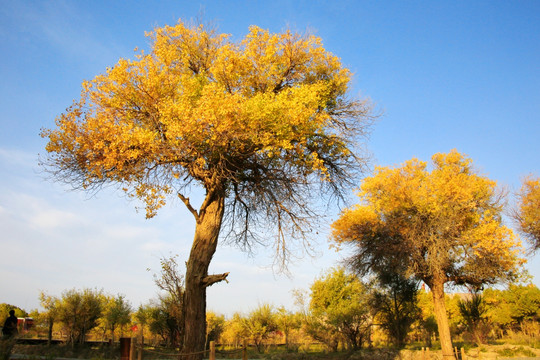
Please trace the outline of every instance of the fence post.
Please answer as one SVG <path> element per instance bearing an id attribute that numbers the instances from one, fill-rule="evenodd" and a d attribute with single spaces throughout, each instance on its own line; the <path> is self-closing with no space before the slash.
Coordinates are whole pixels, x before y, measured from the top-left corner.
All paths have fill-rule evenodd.
<path id="1" fill-rule="evenodd" d="M 461 358 L 462 360 L 466 360 L 466 356 L 464 348 L 462 346 L 461 351 Z"/>
<path id="2" fill-rule="evenodd" d="M 216 359 L 215 354 L 215 341 L 210 341 L 210 347 L 209 360 L 214 360 Z"/>
<path id="3" fill-rule="evenodd" d="M 137 355 L 138 360 L 142 360 L 143 355 L 144 343 L 144 339 L 141 332 L 141 336 L 139 338 L 140 344 L 138 348 L 138 357 Z"/>
<path id="4" fill-rule="evenodd" d="M 247 350 L 248 342 L 246 338 L 245 340 L 244 338 L 243 343 L 242 360 L 246 360 L 248 359 L 247 354 Z"/>
<path id="5" fill-rule="evenodd" d="M 131 360 L 135 360 L 136 338 L 130 338 L 130 350 L 129 359 Z"/>
<path id="6" fill-rule="evenodd" d="M 425 357 L 425 349 L 426 348 L 422 347 L 421 352 L 421 360 L 426 360 Z"/>
<path id="7" fill-rule="evenodd" d="M 430 348 L 428 347 L 426 347 L 426 359 L 429 360 L 431 359 L 430 352 Z"/>
<path id="8" fill-rule="evenodd" d="M 121 360 L 130 360 L 131 339 L 132 338 L 120 338 L 120 344 Z"/>

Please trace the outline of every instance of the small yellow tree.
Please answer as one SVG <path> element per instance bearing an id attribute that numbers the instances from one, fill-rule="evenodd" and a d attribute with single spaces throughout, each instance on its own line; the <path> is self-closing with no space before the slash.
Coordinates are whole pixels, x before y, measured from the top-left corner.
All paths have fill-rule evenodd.
<path id="1" fill-rule="evenodd" d="M 338 58 L 324 49 L 318 37 L 300 35 L 290 31 L 274 34 L 254 26 L 242 41 L 233 42 L 228 35 L 219 34 L 202 26 L 188 26 L 180 22 L 175 26 L 166 26 L 151 33 L 151 53 L 139 53 L 136 60 L 122 59 L 104 74 L 84 82 L 81 98 L 56 119 L 56 129 L 42 130 L 42 136 L 48 139 L 46 165 L 56 179 L 65 181 L 80 189 L 95 190 L 106 184 L 115 184 L 129 194 L 146 202 L 147 217 L 152 217 L 172 193 L 181 199 L 195 219 L 195 233 L 185 275 L 185 319 L 184 352 L 197 354 L 188 359 L 201 359 L 205 343 L 206 288 L 226 278 L 227 274 L 208 275 L 208 269 L 221 233 L 247 249 L 254 243 L 272 240 L 278 257 L 287 258 L 289 239 L 304 237 L 311 229 L 315 213 L 307 200 L 316 195 L 341 196 L 363 164 L 357 143 L 367 124 L 369 107 L 363 102 L 347 97 L 351 75 Z M 201 204 L 193 204 L 187 195 L 193 186 L 204 190 L 205 196 Z"/>
<path id="2" fill-rule="evenodd" d="M 365 272 L 404 268 L 406 272 L 423 281 L 431 288 L 444 358 L 452 356 L 452 346 L 445 304 L 445 284 L 480 286 L 513 276 L 523 260 L 519 256 L 520 243 L 511 230 L 501 223 L 502 199 L 495 189 L 495 182 L 473 171 L 471 160 L 454 150 L 447 154 L 436 154 L 432 157 L 433 169 L 429 170 L 426 163 L 413 159 L 396 168 L 378 167 L 373 176 L 366 178 L 359 190 L 360 204 L 344 211 L 341 216 L 333 225 L 333 239 L 338 243 L 352 243 L 357 251 L 351 262 L 356 269 Z"/>
<path id="3" fill-rule="evenodd" d="M 520 230 L 528 239 L 532 245 L 534 250 L 540 249 L 540 178 L 535 178 L 529 177 L 523 181 L 523 185 L 519 194 L 519 207 L 515 215 Z"/>

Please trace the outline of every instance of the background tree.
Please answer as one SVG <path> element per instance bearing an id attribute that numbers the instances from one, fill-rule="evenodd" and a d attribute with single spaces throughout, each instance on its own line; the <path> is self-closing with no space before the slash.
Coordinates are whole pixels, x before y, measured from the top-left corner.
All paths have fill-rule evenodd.
<path id="1" fill-rule="evenodd" d="M 357 141 L 367 127 L 369 109 L 366 103 L 346 97 L 351 75 L 338 58 L 324 49 L 318 37 L 301 35 L 288 31 L 276 35 L 252 25 L 247 36 L 238 42 L 203 26 L 188 26 L 179 20 L 178 25 L 158 28 L 150 34 L 150 53 L 141 52 L 134 61 L 122 59 L 103 74 L 83 83 L 82 97 L 56 119 L 56 128 L 42 131 L 41 135 L 49 140 L 46 149 L 49 155 L 43 162 L 54 178 L 88 191 L 98 191 L 103 185 L 115 184 L 129 194 L 146 202 L 147 217 L 153 216 L 171 194 L 178 195 L 195 218 L 195 233 L 186 271 L 185 324 L 184 352 L 190 353 L 203 350 L 205 339 L 206 288 L 226 278 L 227 274 L 209 275 L 208 269 L 221 234 L 247 249 L 255 242 L 272 241 L 278 259 L 287 259 L 289 251 L 288 240 L 295 238 L 305 239 L 316 218 L 308 199 L 341 197 L 341 191 L 353 184 L 355 172 L 363 165 Z M 188 197 L 192 184 L 204 190 L 204 200 L 195 205 Z M 275 237 L 266 236 L 273 230 Z"/>
<path id="2" fill-rule="evenodd" d="M 180 347 L 182 339 L 180 337 L 184 323 L 180 321 L 177 303 L 173 301 L 171 297 L 167 295 L 163 295 L 156 301 L 154 303 L 149 312 L 150 315 L 149 326 L 150 331 L 160 336 L 163 341 L 170 347 Z"/>
<path id="3" fill-rule="evenodd" d="M 134 317 L 137 323 L 140 327 L 141 335 L 141 340 L 144 345 L 145 335 L 145 329 L 148 325 L 150 321 L 151 317 L 151 306 L 150 304 L 146 304 L 144 305 L 140 305 L 135 313 L 134 312 Z"/>
<path id="4" fill-rule="evenodd" d="M 283 332 L 285 343 L 286 350 L 290 350 L 291 346 L 290 342 L 291 334 L 292 332 L 301 328 L 301 315 L 287 310 L 284 306 L 277 309 L 276 316 L 276 323 L 279 330 Z"/>
<path id="5" fill-rule="evenodd" d="M 84 343 L 88 332 L 97 326 L 99 320 L 102 315 L 104 305 L 102 292 L 97 290 L 87 289 L 80 290 L 72 289 L 63 292 L 59 302 L 57 303 L 58 318 L 64 326 L 68 334 L 68 341 L 73 345 L 76 343 Z"/>
<path id="6" fill-rule="evenodd" d="M 264 343 L 271 335 L 274 332 L 278 329 L 275 314 L 272 306 L 268 304 L 262 304 L 254 310 L 250 312 L 248 316 L 242 322 L 245 333 L 253 342 L 256 346 L 259 353 L 264 352 Z"/>
<path id="7" fill-rule="evenodd" d="M 243 339 L 247 338 L 248 336 L 247 332 L 244 325 L 244 319 L 240 313 L 234 313 L 231 318 L 226 321 L 225 327 L 222 336 L 223 341 L 228 344 L 232 345 L 236 348 L 242 345 Z"/>
<path id="8" fill-rule="evenodd" d="M 167 319 L 169 318 L 166 309 L 159 303 L 155 303 L 149 306 L 149 316 L 148 325 L 150 332 L 154 334 L 160 338 L 164 343 L 170 346 L 174 342 L 173 337 L 170 333 L 170 329 L 168 328 Z"/>
<path id="9" fill-rule="evenodd" d="M 159 301 L 162 309 L 162 313 L 158 318 L 165 316 L 165 325 L 168 330 L 168 339 L 171 345 L 180 345 L 183 338 L 185 326 L 184 322 L 185 312 L 184 306 L 185 302 L 185 286 L 184 277 L 179 271 L 176 259 L 178 255 L 167 258 L 162 258 L 160 262 L 161 264 L 161 271 L 160 276 L 154 275 L 154 280 L 159 289 L 163 291 L 165 295 L 159 295 Z"/>
<path id="10" fill-rule="evenodd" d="M 59 314 L 59 300 L 57 297 L 49 295 L 42 291 L 39 296 L 40 304 L 44 311 L 42 314 L 42 318 L 44 318 L 46 322 L 48 330 L 47 333 L 48 345 L 50 346 L 52 342 L 52 336 L 54 324 Z"/>
<path id="11" fill-rule="evenodd" d="M 485 326 L 486 322 L 487 308 L 481 293 L 477 292 L 472 292 L 469 297 L 460 300 L 458 304 L 460 313 L 464 320 L 466 328 L 471 335 L 478 346 L 485 343 L 487 339 L 487 332 Z"/>
<path id="12" fill-rule="evenodd" d="M 401 348 L 405 345 L 405 341 L 408 334 L 413 323 L 417 318 L 419 314 L 416 297 L 418 285 L 418 281 L 411 278 L 405 278 L 402 274 L 389 272 L 378 274 L 376 285 L 372 291 L 370 305 L 374 312 L 377 314 L 376 321 L 385 331 L 396 347 Z"/>
<path id="13" fill-rule="evenodd" d="M 535 178 L 529 177 L 524 180 L 519 196 L 519 208 L 514 214 L 514 218 L 517 220 L 520 230 L 530 242 L 535 250 L 540 249 L 540 178 Z"/>
<path id="14" fill-rule="evenodd" d="M 126 300 L 124 295 L 119 294 L 116 296 L 107 298 L 104 306 L 103 317 L 104 321 L 105 319 L 106 328 L 110 329 L 112 341 L 114 344 L 114 333 L 117 326 L 124 326 L 130 323 L 131 319 L 131 314 L 132 308 L 130 303 Z"/>
<path id="15" fill-rule="evenodd" d="M 371 324 L 371 317 L 369 303 L 368 289 L 354 274 L 346 273 L 343 268 L 331 269 L 327 275 L 316 280 L 311 286 L 310 312 L 313 316 L 310 335 L 324 339 L 328 339 L 328 334 L 333 334 L 337 337 L 329 343 L 333 351 L 337 350 L 337 341 L 341 335 L 348 346 L 353 349 L 359 349 L 364 341 L 368 340 Z"/>
<path id="16" fill-rule="evenodd" d="M 344 211 L 341 216 L 333 225 L 333 237 L 337 243 L 352 243 L 357 251 L 353 260 L 358 268 L 368 272 L 376 270 L 378 266 L 387 265 L 394 258 L 407 265 L 407 271 L 430 287 L 433 298 L 435 315 L 444 356 L 452 356 L 452 344 L 445 304 L 445 284 L 480 286 L 512 277 L 522 260 L 518 256 L 519 243 L 511 230 L 501 223 L 502 195 L 496 192 L 495 182 L 475 172 L 469 159 L 454 150 L 446 154 L 436 154 L 432 157 L 433 169 L 428 171 L 427 163 L 414 159 L 396 168 L 377 167 L 374 174 L 363 181 L 359 193 L 361 204 Z"/>
<path id="17" fill-rule="evenodd" d="M 488 288 L 484 292 L 484 298 L 487 309 L 487 315 L 490 320 L 497 325 L 504 331 L 509 330 L 518 330 L 524 322 L 531 321 L 540 322 L 540 289 L 533 284 L 523 285 L 512 284 L 505 290 Z"/>
<path id="18" fill-rule="evenodd" d="M 207 344 L 211 341 L 219 341 L 220 337 L 224 330 L 225 322 L 225 316 L 217 314 L 213 312 L 208 312 L 206 317 L 207 325 L 206 327 L 207 331 Z"/>

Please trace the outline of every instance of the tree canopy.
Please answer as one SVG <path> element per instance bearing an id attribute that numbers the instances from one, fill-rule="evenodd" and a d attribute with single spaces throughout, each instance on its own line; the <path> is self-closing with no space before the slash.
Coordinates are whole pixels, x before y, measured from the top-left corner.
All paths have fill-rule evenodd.
<path id="1" fill-rule="evenodd" d="M 347 272 L 342 268 L 332 269 L 324 276 L 314 281 L 310 288 L 311 294 L 309 307 L 312 317 L 309 329 L 310 335 L 322 341 L 332 349 L 336 349 L 340 340 L 348 344 L 351 348 L 356 349 L 360 348 L 363 342 L 367 340 L 371 325 L 371 316 L 369 304 L 369 288 L 355 275 Z"/>
<path id="2" fill-rule="evenodd" d="M 540 319 L 540 289 L 532 284 L 523 285 L 511 284 L 506 290 L 494 289 L 486 289 L 484 293 L 484 297 L 488 306 L 488 314 L 494 323 L 500 326 L 506 326 L 511 328 L 521 324 L 525 321 L 531 321 L 538 322 Z"/>
<path id="3" fill-rule="evenodd" d="M 520 242 L 511 229 L 502 224 L 503 196 L 497 192 L 495 182 L 477 173 L 472 166 L 472 160 L 454 150 L 445 154 L 439 153 L 432 156 L 433 168 L 429 169 L 426 162 L 413 159 L 398 167 L 377 167 L 373 176 L 364 179 L 358 193 L 361 203 L 344 211 L 340 217 L 333 225 L 333 239 L 338 243 L 352 243 L 356 250 L 351 262 L 356 269 L 364 272 L 379 271 L 383 268 L 404 269 L 406 274 L 411 274 L 428 285 L 432 291 L 443 351 L 451 356 L 451 345 L 444 302 L 444 285 L 448 283 L 478 287 L 484 284 L 511 278 L 524 260 L 520 258 Z"/>
<path id="4" fill-rule="evenodd" d="M 82 97 L 56 119 L 56 129 L 42 130 L 42 136 L 48 139 L 46 164 L 56 177 L 83 189 L 95 189 L 107 183 L 117 184 L 123 190 L 145 202 L 148 217 L 153 216 L 171 194 L 177 194 L 195 215 L 199 216 L 186 194 L 193 183 L 199 185 L 209 192 L 222 192 L 226 194 L 231 234 L 244 241 L 258 232 L 249 230 L 249 226 L 277 225 L 282 241 L 286 231 L 301 231 L 300 222 L 307 209 L 305 199 L 316 183 L 332 193 L 348 182 L 359 164 L 357 136 L 365 131 L 369 118 L 369 107 L 366 102 L 349 99 L 347 95 L 351 72 L 342 66 L 340 59 L 324 49 L 320 39 L 287 31 L 276 35 L 253 25 L 244 40 L 232 42 L 231 37 L 200 26 L 190 26 L 180 22 L 175 26 L 166 26 L 148 34 L 152 43 L 151 53 L 140 52 L 135 60 L 122 59 L 105 73 L 83 83 Z"/>
<path id="5" fill-rule="evenodd" d="M 14 310 L 15 312 L 15 316 L 20 317 L 24 317 L 28 316 L 28 313 L 22 309 L 16 306 L 11 305 L 6 303 L 0 303 L 0 324 L 4 324 L 5 321 L 9 315 L 9 311 Z"/>
<path id="6" fill-rule="evenodd" d="M 502 194 L 497 193 L 495 182 L 475 172 L 470 159 L 455 151 L 445 154 L 440 153 L 433 156 L 433 170 L 429 170 L 426 162 L 413 159 L 396 168 L 378 167 L 374 175 L 364 180 L 358 193 L 362 203 L 344 211 L 341 216 L 333 225 L 333 239 L 338 243 L 351 243 L 359 249 L 354 258 L 358 269 L 375 270 L 382 262 L 406 260 L 407 270 L 431 287 L 437 277 L 457 285 L 480 285 L 498 281 L 502 278 L 515 274 L 516 266 L 524 261 L 520 256 L 520 242 L 511 229 L 504 225 L 501 218 L 503 207 Z"/>
<path id="7" fill-rule="evenodd" d="M 68 336 L 68 342 L 75 343 L 84 343 L 86 338 L 87 333 L 98 325 L 98 321 L 103 315 L 103 305 L 104 296 L 102 291 L 87 288 L 82 290 L 73 289 L 64 291 L 61 297 L 55 305 L 59 321 L 65 325 Z"/>
<path id="8" fill-rule="evenodd" d="M 131 319 L 130 315 L 132 311 L 131 305 L 124 295 L 119 294 L 113 297 L 106 297 L 104 302 L 103 311 L 104 325 L 111 333 L 112 342 L 114 343 L 114 336 L 115 330 L 117 326 L 124 326 L 130 323 Z"/>

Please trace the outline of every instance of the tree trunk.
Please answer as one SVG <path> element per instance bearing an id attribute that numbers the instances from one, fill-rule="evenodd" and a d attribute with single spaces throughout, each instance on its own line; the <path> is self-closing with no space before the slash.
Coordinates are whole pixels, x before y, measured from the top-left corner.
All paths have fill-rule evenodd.
<path id="1" fill-rule="evenodd" d="M 445 360 L 455 359 L 453 352 L 452 342 L 451 337 L 445 303 L 444 281 L 435 279 L 431 285 L 432 294 L 434 303 L 434 310 L 437 323 L 443 358 Z"/>
<path id="2" fill-rule="evenodd" d="M 52 338 L 54 321 L 52 317 L 49 317 L 48 325 L 47 344 L 49 346 L 51 346 L 52 342 Z"/>
<path id="3" fill-rule="evenodd" d="M 182 353 L 190 354 L 183 359 L 192 360 L 198 360 L 203 359 L 206 339 L 206 288 L 214 283 L 225 279 L 227 274 L 208 276 L 208 268 L 216 249 L 224 211 L 224 204 L 225 194 L 218 192 L 209 192 L 196 218 L 197 221 L 193 243 L 186 269 L 184 301 L 184 339 Z"/>

